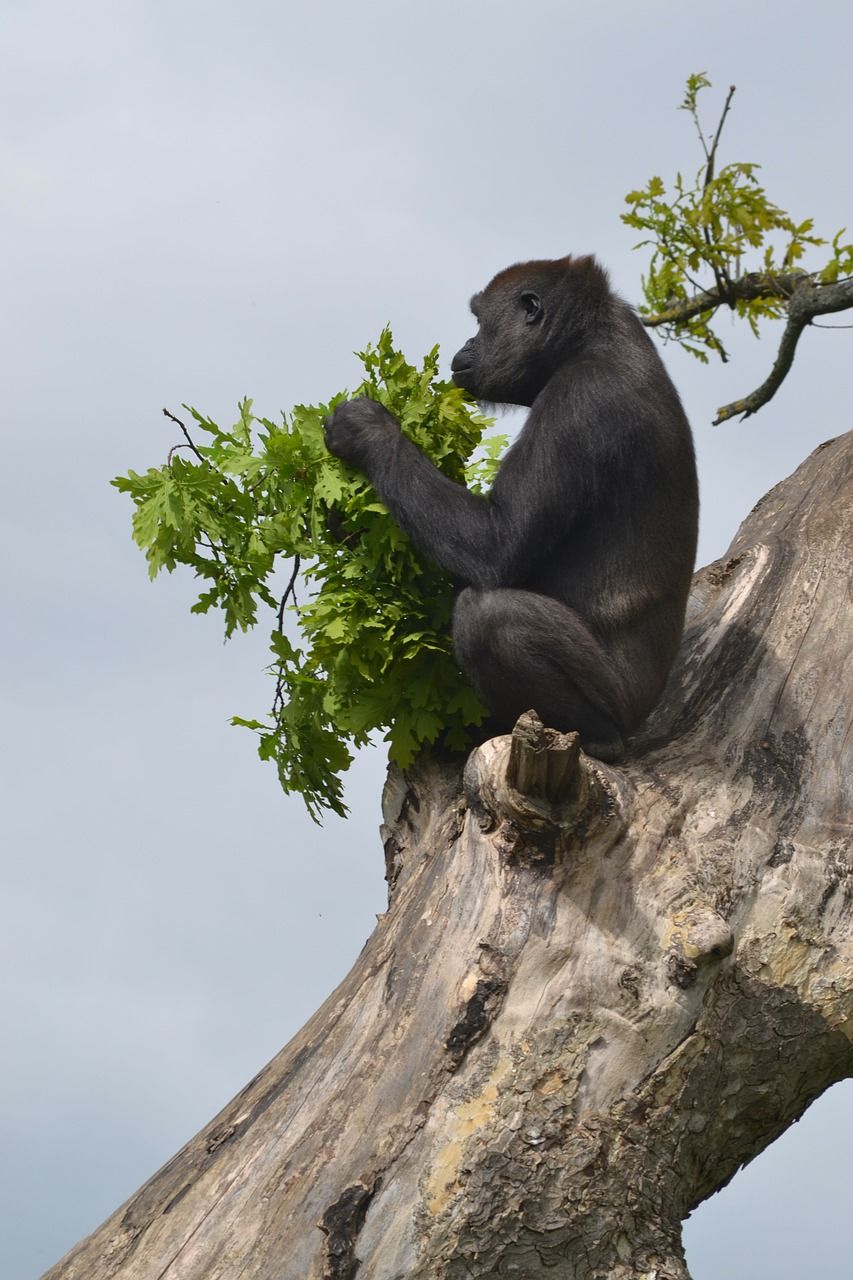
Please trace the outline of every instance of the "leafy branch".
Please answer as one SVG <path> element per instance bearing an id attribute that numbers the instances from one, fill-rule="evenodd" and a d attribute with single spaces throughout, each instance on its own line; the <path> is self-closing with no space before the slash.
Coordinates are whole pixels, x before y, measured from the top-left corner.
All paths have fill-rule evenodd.
<path id="1" fill-rule="evenodd" d="M 228 431 L 190 407 L 193 429 L 165 410 L 184 436 L 161 467 L 116 478 L 112 483 L 134 501 L 133 536 L 147 557 L 150 577 L 185 564 L 206 584 L 191 611 L 221 610 L 227 638 L 256 625 L 261 610 L 272 611 L 270 672 L 275 682 L 271 710 L 265 721 L 234 716 L 231 722 L 256 732 L 260 757 L 274 761 L 283 790 L 300 792 L 315 821 L 325 808 L 344 814 L 341 775 L 352 761 L 352 749 L 365 743 L 376 729 L 384 731 L 392 759 L 405 767 L 422 746 L 442 738 L 451 747 L 465 747 L 470 727 L 482 720 L 483 708 L 456 665 L 448 638 L 454 586 L 443 572 L 421 560 L 365 479 L 325 450 L 322 425 L 341 394 L 325 405 L 296 408 L 278 424 L 253 415 L 251 399 L 239 404 L 239 421 Z M 432 349 L 419 369 L 405 362 L 387 330 L 360 354 L 366 377 L 354 394 L 376 397 L 395 414 L 404 432 L 450 477 L 482 491 L 492 480 L 505 437 L 482 438 L 489 421 L 474 411 L 464 391 L 438 379 L 438 348 Z M 278 596 L 272 588 L 281 561 L 290 561 L 288 581 Z M 301 604 L 295 597 L 300 573 L 309 592 Z"/>
<path id="2" fill-rule="evenodd" d="M 724 305 L 746 321 L 757 337 L 761 320 L 786 320 L 775 363 L 767 379 L 749 395 L 717 410 L 716 424 L 736 415 L 749 416 L 770 400 L 788 372 L 800 334 L 816 317 L 853 307 L 853 243 L 842 243 L 843 228 L 829 242 L 814 233 L 812 218 L 799 222 L 770 201 L 757 176 L 758 164 L 735 161 L 716 172 L 717 151 L 735 90 L 731 85 L 710 143 L 698 112 L 698 94 L 711 85 L 703 73 L 689 77 L 681 107 L 692 117 L 706 161 L 690 185 L 679 172 L 669 193 L 660 177 L 651 178 L 644 189 L 630 192 L 625 198 L 630 210 L 621 219 L 645 234 L 635 247 L 651 247 L 649 270 L 642 282 L 645 303 L 639 308 L 645 324 L 661 331 L 705 363 L 713 352 L 725 362 L 728 353 L 712 325 L 717 310 Z M 830 254 L 819 268 L 808 272 L 799 264 L 808 250 L 829 244 Z M 714 283 L 701 282 L 706 273 Z"/>

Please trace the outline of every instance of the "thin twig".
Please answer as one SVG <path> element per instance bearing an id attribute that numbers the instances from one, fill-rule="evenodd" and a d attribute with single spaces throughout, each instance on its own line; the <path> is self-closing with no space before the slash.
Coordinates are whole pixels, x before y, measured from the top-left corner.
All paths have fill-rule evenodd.
<path id="1" fill-rule="evenodd" d="M 201 462 L 206 461 L 197 448 L 183 422 L 167 409 L 163 408 L 162 413 L 179 427 L 186 439 L 187 445 Z"/>
<path id="2" fill-rule="evenodd" d="M 172 446 L 167 454 L 167 466 L 171 474 L 173 453 L 181 449 L 190 449 L 202 463 L 206 463 L 206 459 L 201 455 L 184 424 L 173 414 L 164 407 L 162 413 L 180 428 L 186 439 L 186 443 L 179 443 Z M 206 543 L 199 538 L 200 545 L 205 546 L 212 552 L 214 557 L 218 562 L 222 562 L 219 550 L 210 542 Z"/>
<path id="3" fill-rule="evenodd" d="M 296 604 L 295 584 L 300 567 L 300 557 L 297 553 L 293 559 L 293 569 L 287 586 L 281 598 L 277 616 L 279 633 L 283 632 L 283 625 L 285 609 L 289 598 L 293 598 L 293 603 Z"/>
<path id="4" fill-rule="evenodd" d="M 701 286 L 688 272 L 686 268 L 680 265 L 677 258 L 667 245 L 662 242 L 659 246 L 659 252 L 670 261 L 671 264 L 679 270 L 682 270 L 685 278 L 697 291 L 701 290 Z"/>
<path id="5" fill-rule="evenodd" d="M 171 472 L 172 457 L 175 452 L 182 449 L 193 449 L 192 444 L 186 443 L 177 443 L 170 448 L 167 457 L 167 466 Z"/>
<path id="6" fill-rule="evenodd" d="M 710 152 L 706 151 L 707 161 L 706 174 L 704 186 L 707 187 L 714 176 L 714 167 L 716 154 L 722 131 L 730 106 L 732 98 L 736 90 L 736 86 L 732 85 L 729 90 L 713 141 Z"/>
<path id="7" fill-rule="evenodd" d="M 707 160 L 703 190 L 707 190 L 713 180 L 716 154 L 722 131 L 735 89 L 732 84 L 729 90 L 713 141 L 709 152 L 700 129 L 700 133 Z M 730 281 L 727 271 L 712 260 L 710 263 L 717 287 L 721 294 L 727 295 Z M 712 251 L 713 247 L 712 239 L 709 226 L 703 225 L 703 235 L 707 248 Z M 727 302 L 732 305 L 731 298 L 726 298 Z"/>
<path id="8" fill-rule="evenodd" d="M 300 566 L 300 557 L 297 553 L 293 559 L 293 567 L 288 584 L 281 598 L 277 616 L 277 628 L 279 633 L 283 635 L 284 615 L 288 599 L 292 599 L 296 605 L 296 598 L 295 585 Z M 271 714 L 275 721 L 284 705 L 284 677 L 279 664 L 279 673 L 277 677 Z"/>
<path id="9" fill-rule="evenodd" d="M 702 130 L 694 96 L 693 104 L 690 108 L 690 113 L 693 119 L 706 160 L 710 160 L 710 155 L 707 143 Z"/>

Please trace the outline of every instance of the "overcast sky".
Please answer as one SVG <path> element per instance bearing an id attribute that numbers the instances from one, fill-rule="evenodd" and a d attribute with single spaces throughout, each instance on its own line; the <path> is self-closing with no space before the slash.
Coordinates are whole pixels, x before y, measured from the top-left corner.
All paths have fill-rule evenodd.
<path id="1" fill-rule="evenodd" d="M 2 1060 L 0 1280 L 33 1280 L 152 1173 L 278 1050 L 344 975 L 385 903 L 378 825 L 383 750 L 363 753 L 350 774 L 351 819 L 314 827 L 228 716 L 262 714 L 270 699 L 263 633 L 222 645 L 218 621 L 189 616 L 194 583 L 180 574 L 152 585 L 129 535 L 129 503 L 107 485 L 115 473 L 161 463 L 174 437 L 159 410 L 189 401 L 223 422 L 246 393 L 264 414 L 324 399 L 359 379 L 352 354 L 389 322 L 412 358 L 439 341 L 446 361 L 472 330 L 467 297 L 516 259 L 595 251 L 626 298 L 637 301 L 643 260 L 619 218 L 624 194 L 654 174 L 693 173 L 701 161 L 689 117 L 676 110 L 687 74 L 706 69 L 716 86 L 705 105 L 712 122 L 729 82 L 738 86 L 720 158 L 759 160 L 772 199 L 830 234 L 853 219 L 850 2 L 714 4 L 457 0 L 305 3 L 207 0 L 4 0 L 0 9 L 4 403 L 2 645 Z M 772 330 L 760 344 L 723 324 L 734 358 L 705 370 L 672 347 L 664 353 L 695 427 L 702 488 L 702 562 L 720 555 L 751 505 L 820 442 L 850 428 L 853 331 L 807 332 L 783 391 L 753 422 L 711 428 L 714 407 L 754 388 L 773 362 Z M 695 1280 L 849 1275 L 849 1152 L 853 1138 L 853 1088 L 845 1084 L 692 1219 L 686 1241 Z"/>

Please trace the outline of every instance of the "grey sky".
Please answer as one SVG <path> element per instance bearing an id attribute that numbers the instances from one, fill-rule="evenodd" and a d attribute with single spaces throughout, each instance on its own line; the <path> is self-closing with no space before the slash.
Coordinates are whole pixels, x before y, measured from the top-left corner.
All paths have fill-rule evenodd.
<path id="1" fill-rule="evenodd" d="M 263 633 L 222 646 L 218 622 L 189 616 L 194 584 L 180 574 L 151 586 L 129 535 L 129 504 L 107 486 L 115 473 L 161 462 L 173 437 L 159 410 L 188 400 L 223 421 L 246 392 L 264 413 L 325 398 L 358 379 L 354 351 L 391 321 L 402 348 L 417 358 L 438 339 L 447 358 L 471 332 L 466 298 L 507 263 L 531 256 L 596 251 L 624 296 L 636 301 L 643 260 L 619 219 L 624 193 L 655 173 L 694 172 L 700 158 L 688 116 L 675 110 L 688 72 L 706 69 L 716 85 L 706 109 L 717 110 L 728 82 L 738 86 L 721 157 L 759 160 L 772 198 L 829 234 L 852 220 L 850 4 L 738 4 L 486 2 L 378 3 L 163 0 L 5 0 L 0 13 L 4 384 L 2 713 L 2 1086 L 0 1280 L 32 1280 L 151 1174 L 283 1044 L 343 976 L 384 905 L 378 807 L 384 753 L 364 753 L 350 775 L 351 820 L 315 829 L 227 717 L 262 713 L 270 698 Z M 756 386 L 772 363 L 773 346 L 730 332 L 731 365 L 704 369 L 671 348 L 666 356 L 696 430 L 703 493 L 702 562 L 719 555 L 754 501 L 819 442 L 849 428 L 853 332 L 808 332 L 783 392 L 754 422 L 711 429 L 714 407 Z M 839 1197 L 847 1179 L 853 1093 L 846 1085 L 693 1219 L 687 1249 L 696 1280 L 847 1275 L 850 1235 Z"/>

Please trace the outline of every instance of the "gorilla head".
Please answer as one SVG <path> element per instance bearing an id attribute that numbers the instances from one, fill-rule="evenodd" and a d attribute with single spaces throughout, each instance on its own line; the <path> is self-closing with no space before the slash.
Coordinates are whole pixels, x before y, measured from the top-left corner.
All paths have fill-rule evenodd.
<path id="1" fill-rule="evenodd" d="M 514 265 L 499 273 L 484 290 L 471 298 L 470 306 L 479 326 L 477 335 L 468 341 L 454 357 L 451 366 L 454 382 L 482 401 L 530 406 L 557 369 L 582 348 L 591 345 L 607 314 L 610 296 L 606 274 L 591 257 L 567 257 L 557 260 L 535 261 Z"/>

